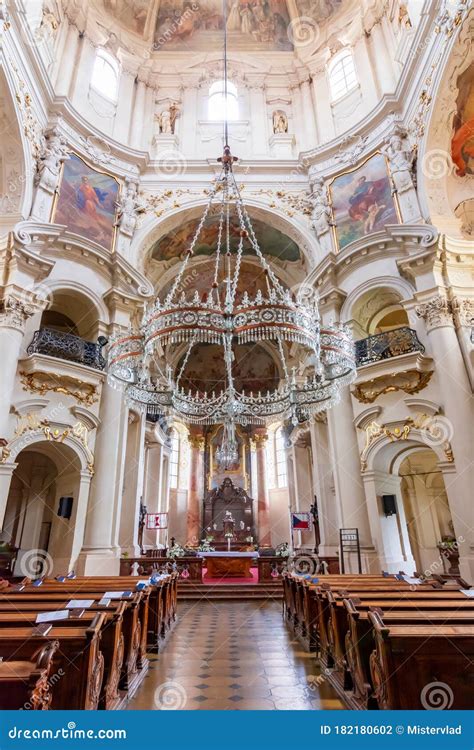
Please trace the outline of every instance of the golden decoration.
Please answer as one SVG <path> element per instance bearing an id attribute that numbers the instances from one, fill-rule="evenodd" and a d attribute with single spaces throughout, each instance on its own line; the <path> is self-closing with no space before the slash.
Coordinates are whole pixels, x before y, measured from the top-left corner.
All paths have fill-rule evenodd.
<path id="1" fill-rule="evenodd" d="M 412 429 L 422 430 L 437 440 L 436 418 L 420 412 L 414 419 L 410 417 L 406 418 L 402 426 L 391 430 L 384 425 L 381 425 L 374 420 L 366 428 L 366 441 L 360 457 L 361 461 L 361 471 L 367 470 L 367 460 L 368 452 L 373 442 L 378 438 L 384 435 L 392 442 L 407 439 Z M 443 445 L 444 454 L 447 462 L 454 463 L 454 457 L 451 445 L 449 441 L 445 441 Z M 431 447 L 429 442 L 427 442 L 427 447 Z"/>
<path id="2" fill-rule="evenodd" d="M 26 415 L 19 417 L 14 436 L 16 438 L 20 437 L 27 432 L 42 432 L 47 441 L 62 443 L 67 437 L 71 436 L 77 439 L 82 445 L 86 453 L 87 459 L 87 468 L 90 474 L 94 475 L 94 456 L 89 446 L 88 441 L 89 432 L 87 427 L 81 421 L 77 421 L 72 427 L 67 427 L 64 429 L 53 427 L 48 419 L 39 419 L 38 415 L 33 413 L 27 413 Z M 8 443 L 2 450 L 0 463 L 5 463 L 10 455 L 11 451 Z"/>
<path id="3" fill-rule="evenodd" d="M 72 397 L 82 404 L 89 406 L 93 405 L 98 399 L 97 388 L 93 385 L 66 375 L 53 375 L 41 371 L 30 374 L 20 371 L 20 379 L 23 386 L 23 390 L 45 395 L 48 391 L 52 391 Z"/>
<path id="4" fill-rule="evenodd" d="M 425 388 L 428 384 L 433 374 L 433 371 L 423 372 L 416 370 L 407 370 L 407 371 L 385 375 L 369 380 L 354 387 L 353 394 L 359 402 L 367 404 L 373 403 L 380 395 L 391 392 L 399 391 L 403 391 L 408 394 L 416 394 Z"/>

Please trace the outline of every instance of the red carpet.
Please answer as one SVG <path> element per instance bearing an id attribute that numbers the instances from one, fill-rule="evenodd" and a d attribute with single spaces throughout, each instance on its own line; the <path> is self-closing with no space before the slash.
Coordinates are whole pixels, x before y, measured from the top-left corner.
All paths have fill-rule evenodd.
<path id="1" fill-rule="evenodd" d="M 249 569 L 253 576 L 250 578 L 226 577 L 216 578 L 212 578 L 207 575 L 207 568 L 203 568 L 203 582 L 209 584 L 254 584 L 258 583 L 258 569 L 257 567 Z"/>

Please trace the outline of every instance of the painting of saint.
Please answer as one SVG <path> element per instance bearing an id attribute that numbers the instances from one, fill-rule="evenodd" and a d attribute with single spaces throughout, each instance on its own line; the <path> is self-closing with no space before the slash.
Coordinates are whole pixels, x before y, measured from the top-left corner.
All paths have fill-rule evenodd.
<path id="1" fill-rule="evenodd" d="M 392 193 L 392 186 L 385 159 L 382 154 L 377 153 L 360 166 L 335 178 L 330 185 L 330 192 L 337 243 L 340 250 L 350 243 L 374 232 L 383 230 L 385 225 L 399 222 L 398 211 Z"/>
<path id="2" fill-rule="evenodd" d="M 109 175 L 100 172 L 87 165 L 77 154 L 73 154 L 64 164 L 59 193 L 53 219 L 54 223 L 66 225 L 68 231 L 78 234 L 107 248 L 112 250 L 115 233 L 115 216 L 119 185 L 116 179 Z"/>
<path id="3" fill-rule="evenodd" d="M 189 48 L 207 50 L 213 44 L 221 41 L 224 24 L 221 0 L 202 0 L 198 3 L 187 0 L 161 0 L 155 28 L 154 50 Z M 226 26 L 232 48 L 236 49 L 289 50 L 293 48 L 288 35 L 288 27 L 290 20 L 285 0 L 229 0 Z"/>
<path id="4" fill-rule="evenodd" d="M 454 132 L 451 144 L 451 154 L 458 176 L 474 175 L 474 62 L 469 68 L 460 75 L 457 82 L 458 94 L 456 103 L 457 107 L 453 123 Z"/>

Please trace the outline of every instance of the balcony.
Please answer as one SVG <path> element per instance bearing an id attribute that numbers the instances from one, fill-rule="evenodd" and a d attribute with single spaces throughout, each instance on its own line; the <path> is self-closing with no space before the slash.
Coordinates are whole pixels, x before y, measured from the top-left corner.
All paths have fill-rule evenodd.
<path id="1" fill-rule="evenodd" d="M 87 341 L 75 335 L 61 332 L 50 328 L 42 328 L 35 332 L 32 340 L 27 349 L 28 355 L 37 354 L 41 354 L 50 356 L 58 359 L 65 360 L 84 365 L 99 370 L 104 370 L 106 362 L 102 354 L 102 349 L 108 341 L 105 337 L 100 336 L 97 343 Z"/>
<path id="2" fill-rule="evenodd" d="M 395 357 L 416 352 L 424 353 L 425 349 L 419 340 L 415 330 L 408 327 L 402 327 L 390 331 L 370 336 L 355 342 L 356 358 L 356 363 L 358 368 Z"/>

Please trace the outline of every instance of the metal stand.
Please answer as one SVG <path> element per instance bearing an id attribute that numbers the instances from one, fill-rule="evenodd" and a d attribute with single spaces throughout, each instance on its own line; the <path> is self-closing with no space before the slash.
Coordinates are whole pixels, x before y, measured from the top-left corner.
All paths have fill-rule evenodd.
<path id="1" fill-rule="evenodd" d="M 352 528 L 350 529 L 340 529 L 340 570 L 343 575 L 345 572 L 344 552 L 356 552 L 358 561 L 358 571 L 360 575 L 362 572 L 359 535 L 358 528 Z"/>

